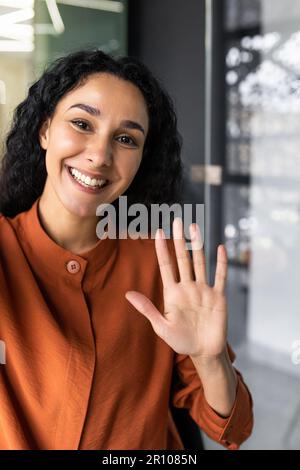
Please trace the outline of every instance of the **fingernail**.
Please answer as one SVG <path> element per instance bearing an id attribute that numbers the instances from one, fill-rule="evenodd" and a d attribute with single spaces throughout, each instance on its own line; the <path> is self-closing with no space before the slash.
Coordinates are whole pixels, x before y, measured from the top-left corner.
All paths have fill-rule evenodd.
<path id="1" fill-rule="evenodd" d="M 191 231 L 193 239 L 195 239 L 197 236 L 197 229 L 196 224 L 193 223 L 191 226 Z"/>
<path id="2" fill-rule="evenodd" d="M 157 237 L 163 239 L 165 238 L 164 231 L 162 229 L 158 229 L 157 233 Z"/>

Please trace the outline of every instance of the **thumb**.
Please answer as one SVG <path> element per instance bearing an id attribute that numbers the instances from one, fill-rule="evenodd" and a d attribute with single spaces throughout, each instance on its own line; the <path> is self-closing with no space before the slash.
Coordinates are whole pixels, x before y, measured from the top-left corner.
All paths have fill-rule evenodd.
<path id="1" fill-rule="evenodd" d="M 125 295 L 126 299 L 141 313 L 149 320 L 155 332 L 160 336 L 162 336 L 162 333 L 165 326 L 166 321 L 163 316 L 150 300 L 149 298 L 138 292 L 134 291 L 128 291 Z"/>

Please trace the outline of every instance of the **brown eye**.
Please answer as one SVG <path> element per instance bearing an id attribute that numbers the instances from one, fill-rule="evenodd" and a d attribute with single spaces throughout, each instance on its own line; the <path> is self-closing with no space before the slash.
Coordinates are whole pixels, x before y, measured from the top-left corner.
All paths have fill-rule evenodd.
<path id="1" fill-rule="evenodd" d="M 75 120 L 71 121 L 74 125 L 80 129 L 85 131 L 86 130 L 90 130 L 89 125 L 88 123 L 82 120 Z"/>
<path id="2" fill-rule="evenodd" d="M 130 137 L 126 135 L 121 136 L 118 138 L 122 139 L 127 139 L 127 142 L 123 140 L 122 143 L 134 146 L 136 146 L 136 144 L 134 140 Z"/>

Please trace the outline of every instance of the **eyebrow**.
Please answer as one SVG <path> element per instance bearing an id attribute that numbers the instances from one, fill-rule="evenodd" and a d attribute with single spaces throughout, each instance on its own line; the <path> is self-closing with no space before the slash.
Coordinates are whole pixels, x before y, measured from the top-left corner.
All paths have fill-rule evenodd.
<path id="1" fill-rule="evenodd" d="M 68 109 L 68 110 L 75 107 L 79 108 L 93 116 L 100 116 L 101 114 L 100 110 L 98 108 L 82 103 L 78 103 L 73 105 Z M 122 120 L 120 124 L 122 127 L 139 130 L 145 135 L 145 131 L 141 124 L 131 120 Z"/>

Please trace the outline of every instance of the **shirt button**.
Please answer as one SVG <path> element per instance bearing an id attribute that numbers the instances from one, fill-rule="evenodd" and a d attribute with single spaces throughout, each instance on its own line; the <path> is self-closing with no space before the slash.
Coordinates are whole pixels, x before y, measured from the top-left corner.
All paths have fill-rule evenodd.
<path id="1" fill-rule="evenodd" d="M 75 274 L 80 271 L 80 263 L 76 260 L 71 260 L 67 263 L 66 267 L 68 272 L 72 274 Z"/>

